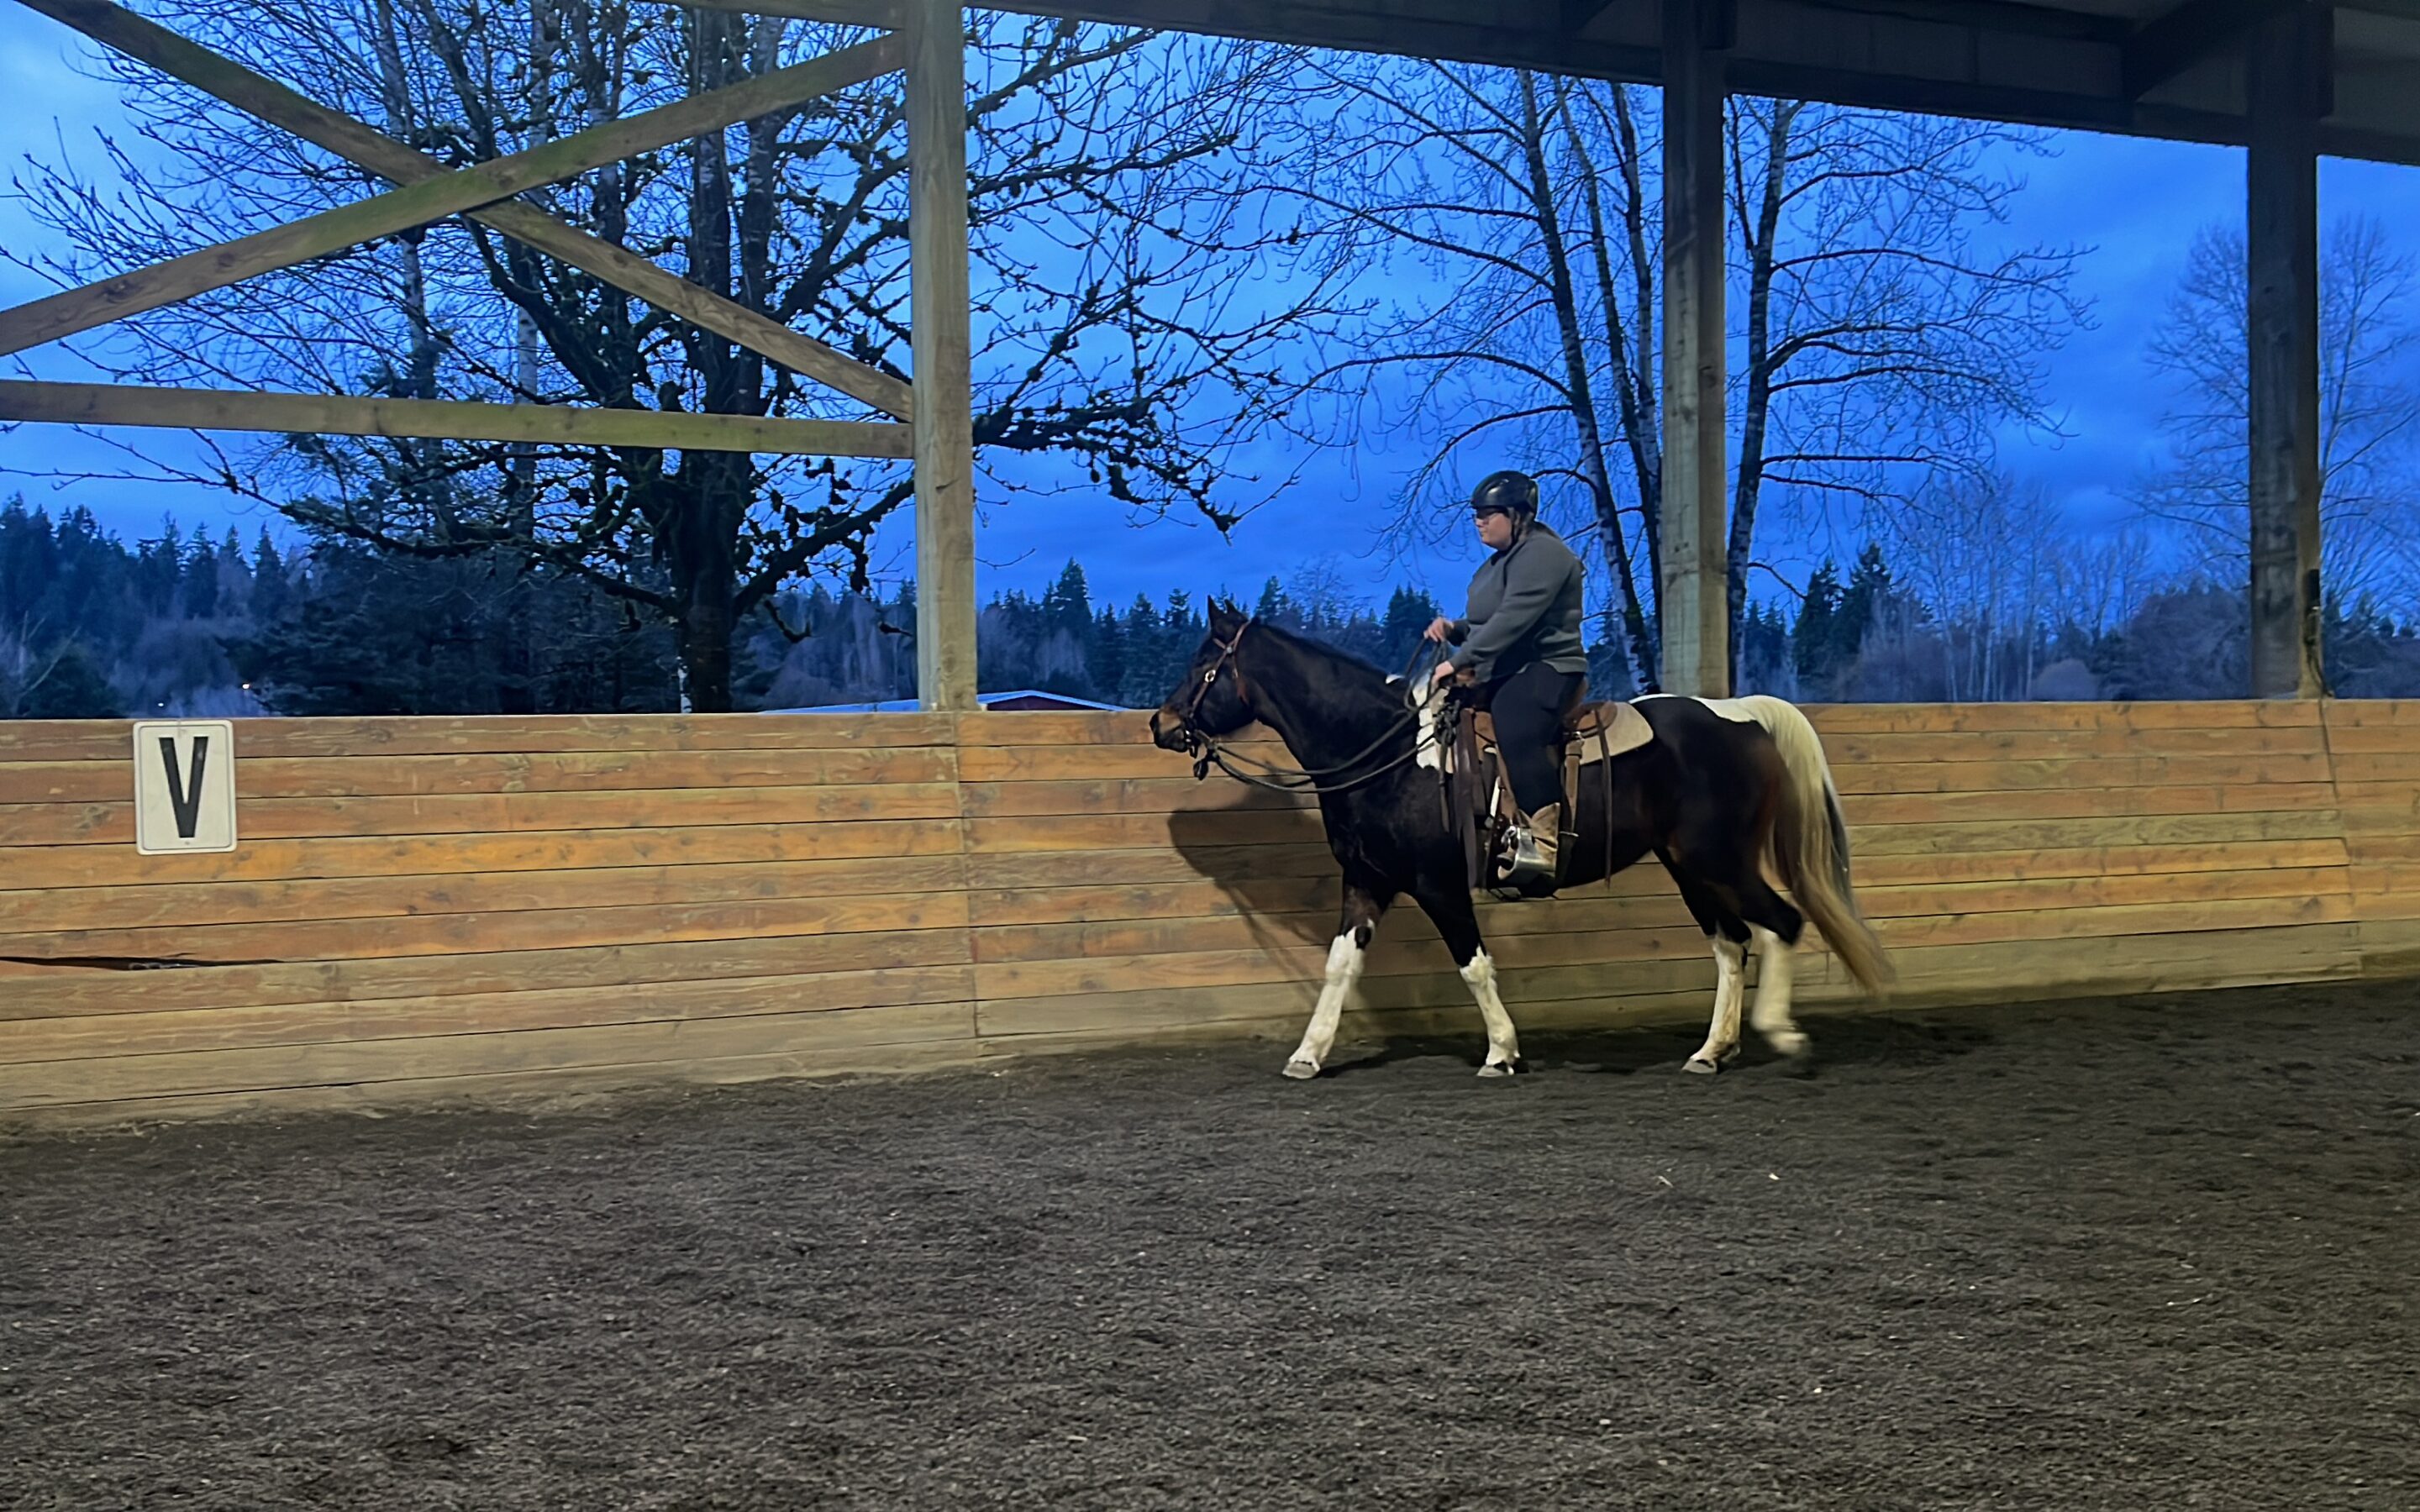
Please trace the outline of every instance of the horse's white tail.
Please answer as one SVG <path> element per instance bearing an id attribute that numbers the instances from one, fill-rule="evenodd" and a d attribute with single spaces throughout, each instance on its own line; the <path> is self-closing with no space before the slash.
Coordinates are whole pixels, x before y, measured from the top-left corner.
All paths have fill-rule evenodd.
<path id="1" fill-rule="evenodd" d="M 1772 856 L 1781 878 L 1834 951 L 1869 994 L 1881 997 L 1897 975 L 1881 942 L 1863 918 L 1854 893 L 1849 839 L 1835 785 L 1818 734 L 1798 707 L 1779 698 L 1755 694 L 1734 702 L 1773 735 L 1785 764 L 1786 779 L 1772 838 Z"/>

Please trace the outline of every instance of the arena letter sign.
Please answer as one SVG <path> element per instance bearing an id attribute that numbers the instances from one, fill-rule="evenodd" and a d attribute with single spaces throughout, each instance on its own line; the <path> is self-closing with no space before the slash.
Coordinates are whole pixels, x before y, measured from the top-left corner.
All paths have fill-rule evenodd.
<path id="1" fill-rule="evenodd" d="M 231 720 L 140 720 L 132 726 L 137 849 L 144 855 L 233 851 L 237 846 L 233 728 Z"/>

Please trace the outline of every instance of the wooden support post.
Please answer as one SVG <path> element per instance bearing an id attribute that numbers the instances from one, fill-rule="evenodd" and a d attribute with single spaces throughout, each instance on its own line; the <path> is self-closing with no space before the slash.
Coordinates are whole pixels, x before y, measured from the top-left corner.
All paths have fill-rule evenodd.
<path id="1" fill-rule="evenodd" d="M 1661 573 L 1658 585 L 1661 656 L 1659 685 L 1665 692 L 1711 697 L 1728 696 L 1730 685 L 1726 556 L 1725 281 L 1724 119 L 1724 49 L 1730 45 L 1728 0 L 1663 0 L 1664 325 L 1662 394 L 1665 423 L 1660 501 Z"/>
<path id="2" fill-rule="evenodd" d="M 2248 410 L 2250 533 L 2250 690 L 2256 698 L 2316 698 L 2324 694 L 2321 634 L 2317 127 L 2326 109 L 2333 44 L 2327 11 L 2303 7 L 2255 27 L 2247 45 L 2249 151 L 2247 162 Z"/>
<path id="3" fill-rule="evenodd" d="M 962 9 L 957 0 L 907 0 L 904 18 L 909 162 L 914 461 L 916 489 L 918 689 L 922 708 L 967 712 L 978 707 L 970 371 L 970 326 L 966 154 L 967 110 Z"/>

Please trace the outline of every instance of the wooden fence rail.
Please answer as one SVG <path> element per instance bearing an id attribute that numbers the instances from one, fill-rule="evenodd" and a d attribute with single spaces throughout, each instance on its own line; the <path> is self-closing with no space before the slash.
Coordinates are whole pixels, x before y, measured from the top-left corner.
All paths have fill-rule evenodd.
<path id="1" fill-rule="evenodd" d="M 1313 812 L 1219 778 L 1195 783 L 1182 759 L 1150 747 L 1140 715 L 993 714 L 247 720 L 237 725 L 240 848 L 225 854 L 139 855 L 127 723 L 0 723 L 0 1114 L 48 1119 L 206 1114 L 249 1106 L 383 1104 L 603 1082 L 707 1081 L 917 1066 L 1179 1035 L 1299 1032 L 1334 926 L 1335 877 Z M 2420 972 L 2420 702 L 1823 706 L 1814 715 L 1845 796 L 1866 907 L 1900 964 L 1903 1005 Z M 1485 910 L 1515 1018 L 1539 1028 L 1704 1016 L 1712 962 L 1668 882 L 1652 865 L 1554 902 Z M 1427 921 L 1406 906 L 1386 921 L 1349 1028 L 1479 1035 L 1476 1014 Z M 1855 1005 L 1857 991 L 1820 955 L 1801 964 L 1802 1002 Z"/>

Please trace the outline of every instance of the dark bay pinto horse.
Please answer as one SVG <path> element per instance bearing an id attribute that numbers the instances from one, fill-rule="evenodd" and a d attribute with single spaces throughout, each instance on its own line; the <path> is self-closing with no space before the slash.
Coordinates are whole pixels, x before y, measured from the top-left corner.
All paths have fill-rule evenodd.
<path id="1" fill-rule="evenodd" d="M 1711 1033 L 1684 1069 L 1712 1073 L 1737 1052 L 1748 942 L 1759 944 L 1762 966 L 1750 1022 L 1775 1050 L 1795 1057 L 1808 1043 L 1791 1015 L 1792 955 L 1807 917 L 1868 992 L 1881 994 L 1892 968 L 1854 900 L 1846 830 L 1824 755 L 1813 728 L 1792 704 L 1766 696 L 1716 701 L 1657 694 L 1636 702 L 1655 738 L 1613 757 L 1612 782 L 1583 779 L 1560 881 L 1565 887 L 1600 881 L 1652 853 L 1664 864 L 1712 946 L 1718 972 Z M 1525 1068 L 1479 927 L 1462 839 L 1447 817 L 1433 729 L 1441 688 L 1388 677 L 1363 663 L 1246 615 L 1231 603 L 1213 603 L 1206 635 L 1185 679 L 1150 720 L 1156 745 L 1189 753 L 1256 720 L 1276 732 L 1302 770 L 1315 776 L 1327 840 L 1342 869 L 1342 914 L 1312 1018 L 1284 1073 L 1298 1080 L 1319 1074 L 1378 922 L 1395 899 L 1408 894 L 1435 922 L 1483 1018 L 1488 1046 L 1481 1076 L 1506 1076 Z"/>

